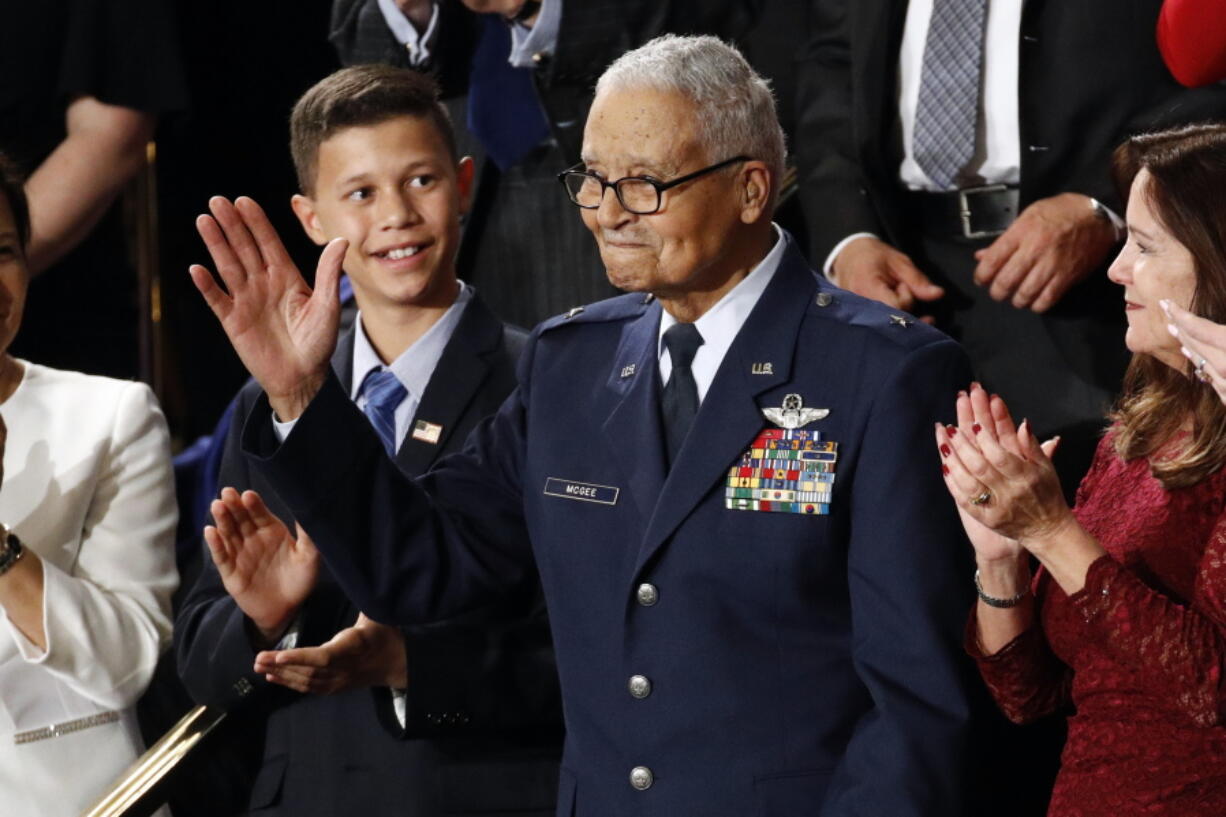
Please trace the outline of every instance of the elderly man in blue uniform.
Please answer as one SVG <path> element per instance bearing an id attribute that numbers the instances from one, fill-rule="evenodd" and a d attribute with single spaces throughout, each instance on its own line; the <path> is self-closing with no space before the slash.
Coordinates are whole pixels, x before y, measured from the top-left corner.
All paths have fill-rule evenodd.
<path id="1" fill-rule="evenodd" d="M 811 272 L 790 237 L 770 223 L 785 151 L 769 89 L 735 50 L 712 38 L 667 36 L 622 56 L 602 76 L 584 134 L 583 163 L 562 177 L 598 244 L 610 281 L 630 294 L 571 311 L 536 328 L 521 359 L 518 387 L 496 415 L 473 432 L 465 449 L 415 481 L 403 477 L 326 366 L 334 328 L 337 245 L 325 249 L 312 293 L 296 271 L 275 265 L 276 237 L 252 208 L 241 207 L 209 245 L 227 293 L 199 266 L 192 276 L 266 395 L 247 418 L 243 443 L 361 609 L 379 621 L 409 623 L 448 617 L 486 603 L 531 571 L 539 571 L 549 607 L 567 722 L 558 815 L 948 815 L 960 813 L 969 705 L 959 649 L 970 581 L 958 527 L 926 439 L 970 374 L 963 352 L 948 338 L 901 313 L 837 289 Z M 260 551 L 290 546 L 288 530 L 249 519 L 230 532 L 231 545 Z"/>

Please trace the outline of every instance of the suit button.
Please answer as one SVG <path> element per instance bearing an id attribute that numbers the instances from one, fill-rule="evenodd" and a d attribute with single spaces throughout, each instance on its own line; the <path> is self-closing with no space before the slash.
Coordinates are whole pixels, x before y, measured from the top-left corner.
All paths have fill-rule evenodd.
<path id="1" fill-rule="evenodd" d="M 650 680 L 646 677 L 642 675 L 635 675 L 630 677 L 628 684 L 628 689 L 631 695 L 637 699 L 643 699 L 651 695 L 652 687 Z"/>
<path id="2" fill-rule="evenodd" d="M 653 584 L 647 583 L 639 584 L 636 594 L 637 602 L 642 606 L 648 607 L 656 604 L 658 600 L 658 593 L 657 589 Z"/>
<path id="3" fill-rule="evenodd" d="M 648 767 L 642 766 L 633 768 L 630 774 L 630 783 L 635 790 L 643 791 L 648 789 L 653 785 L 654 777 L 652 772 Z"/>

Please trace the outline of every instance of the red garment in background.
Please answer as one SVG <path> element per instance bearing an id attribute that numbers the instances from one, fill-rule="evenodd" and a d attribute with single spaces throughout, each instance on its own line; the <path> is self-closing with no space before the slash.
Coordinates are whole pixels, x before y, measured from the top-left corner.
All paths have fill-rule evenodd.
<path id="1" fill-rule="evenodd" d="M 1175 78 L 1185 86 L 1194 87 L 1219 81 L 1226 77 L 1226 3 L 1221 0 L 1165 0 L 1158 20 L 1156 34 L 1158 45 L 1167 66 Z"/>
<path id="2" fill-rule="evenodd" d="M 1072 706 L 1067 738 L 1049 812 L 1052 817 L 1123 817 L 1139 815 L 1226 816 L 1226 728 L 1223 724 L 1223 668 L 1226 650 L 1226 472 L 1220 472 L 1190 488 L 1167 491 L 1152 477 L 1145 459 L 1124 462 L 1116 457 L 1109 437 L 1100 444 L 1092 467 L 1079 488 L 1075 516 L 1109 553 L 1091 565 L 1083 590 L 1068 597 L 1045 571 L 1037 574 L 1035 590 L 1039 623 L 990 658 L 978 652 L 973 614 L 966 643 L 998 705 L 1013 721 L 1024 722 Z"/>

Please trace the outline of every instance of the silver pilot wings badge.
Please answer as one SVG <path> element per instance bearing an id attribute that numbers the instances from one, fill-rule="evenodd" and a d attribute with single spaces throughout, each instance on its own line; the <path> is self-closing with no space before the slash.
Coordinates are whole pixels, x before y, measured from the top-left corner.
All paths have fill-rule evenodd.
<path id="1" fill-rule="evenodd" d="M 802 397 L 796 393 L 785 394 L 781 407 L 769 407 L 761 409 L 763 414 L 770 422 L 784 429 L 796 429 L 829 416 L 830 410 L 825 408 L 804 408 Z"/>

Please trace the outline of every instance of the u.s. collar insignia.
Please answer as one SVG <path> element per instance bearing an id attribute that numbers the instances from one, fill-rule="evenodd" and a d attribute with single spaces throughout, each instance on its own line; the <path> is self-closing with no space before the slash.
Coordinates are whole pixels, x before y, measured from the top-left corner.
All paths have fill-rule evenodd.
<path id="1" fill-rule="evenodd" d="M 797 429 L 810 423 L 824 418 L 830 414 L 829 409 L 821 408 L 804 408 L 802 397 L 796 393 L 791 393 L 784 396 L 782 407 L 770 407 L 762 409 L 763 415 L 774 424 L 785 429 Z"/>

